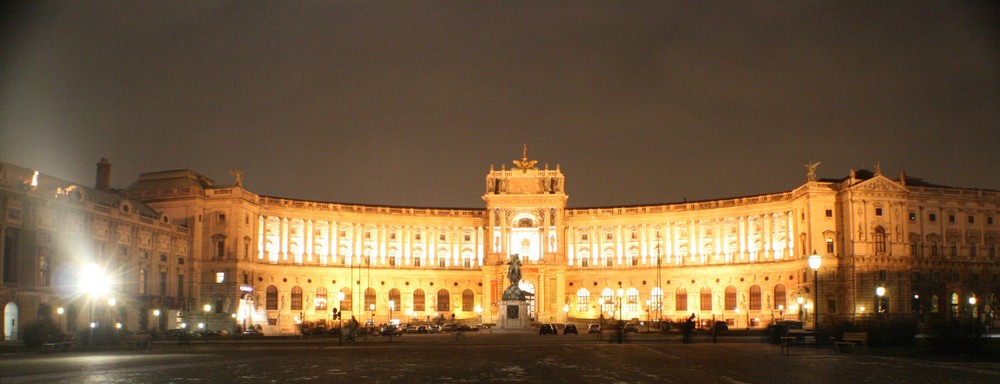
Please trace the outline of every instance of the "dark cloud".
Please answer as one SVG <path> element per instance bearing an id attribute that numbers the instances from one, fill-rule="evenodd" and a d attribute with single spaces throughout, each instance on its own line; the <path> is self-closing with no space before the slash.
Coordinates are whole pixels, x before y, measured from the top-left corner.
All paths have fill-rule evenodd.
<path id="1" fill-rule="evenodd" d="M 124 187 L 144 171 L 189 168 L 228 184 L 230 169 L 244 169 L 247 186 L 257 193 L 307 199 L 394 205 L 480 207 L 485 172 L 520 157 L 522 144 L 527 142 L 530 157 L 565 171 L 571 206 L 627 205 L 766 193 L 794 188 L 804 180 L 804 162 L 821 160 L 820 177 L 840 177 L 852 169 L 880 162 L 887 173 L 903 170 L 940 184 L 999 189 L 1000 63 L 995 6 L 972 3 L 770 3 L 550 2 L 523 4 L 503 2 L 95 2 L 27 2 L 5 9 L 0 95 L 1 159 L 90 184 L 95 161 L 106 156 L 114 163 L 114 185 Z"/>

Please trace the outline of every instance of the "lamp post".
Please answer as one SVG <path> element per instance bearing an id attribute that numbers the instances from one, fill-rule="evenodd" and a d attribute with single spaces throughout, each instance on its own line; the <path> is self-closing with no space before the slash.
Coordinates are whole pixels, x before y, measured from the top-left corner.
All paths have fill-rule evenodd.
<path id="1" fill-rule="evenodd" d="M 798 296 L 796 300 L 798 307 L 799 321 L 802 322 L 804 321 L 803 315 L 804 303 L 804 299 L 801 295 L 799 296 Z"/>
<path id="2" fill-rule="evenodd" d="M 160 333 L 160 319 L 161 311 L 158 309 L 153 310 L 154 320 L 156 323 L 156 330 L 157 334 Z"/>
<path id="3" fill-rule="evenodd" d="M 977 316 L 976 312 L 977 308 L 976 309 L 977 300 L 975 296 L 971 296 L 970 298 L 969 296 L 968 302 L 970 305 L 970 315 L 973 321 L 975 321 Z"/>
<path id="4" fill-rule="evenodd" d="M 395 334 L 396 330 L 392 325 L 392 315 L 394 308 L 395 304 L 395 300 L 390 300 L 388 301 L 389 309 L 389 324 L 390 324 L 388 328 L 385 328 L 390 331 L 389 338 L 389 342 L 392 343 L 394 334 Z"/>
<path id="5" fill-rule="evenodd" d="M 115 311 L 117 301 L 114 297 L 109 297 L 107 302 L 108 302 L 110 312 L 109 316 L 110 322 L 115 324 L 116 329 L 120 329 L 121 327 L 120 323 L 117 322 L 117 317 Z"/>
<path id="6" fill-rule="evenodd" d="M 876 287 L 876 313 L 881 317 L 883 312 L 886 311 L 886 308 L 883 308 L 883 297 L 885 294 L 886 290 L 883 286 Z"/>
<path id="7" fill-rule="evenodd" d="M 90 319 L 90 330 L 88 346 L 93 345 L 93 334 L 97 324 L 95 320 L 95 310 L 96 300 L 105 295 L 110 291 L 111 283 L 104 271 L 96 263 L 90 263 L 83 266 L 81 273 L 78 277 L 78 291 L 88 293 L 91 308 Z"/>
<path id="8" fill-rule="evenodd" d="M 818 271 L 821 265 L 822 258 L 814 250 L 813 254 L 807 258 L 809 266 L 814 272 L 815 293 L 814 300 L 814 332 L 818 333 L 819 329 L 818 327 L 819 319 L 818 315 L 820 283 L 818 279 Z M 817 347 L 818 349 L 818 342 Z"/>
<path id="9" fill-rule="evenodd" d="M 374 322 L 376 305 L 372 302 L 369 306 L 370 312 L 371 310 L 371 315 L 370 330 L 375 328 L 375 324 Z"/>
<path id="10" fill-rule="evenodd" d="M 342 346 L 343 337 L 342 318 L 342 310 L 340 307 L 342 302 L 345 298 L 345 293 L 342 291 L 337 294 L 338 301 L 337 308 L 334 310 L 338 310 L 336 314 L 338 321 L 338 345 Z"/>
<path id="11" fill-rule="evenodd" d="M 206 344 L 207 342 L 208 344 L 208 317 L 212 307 L 208 304 L 204 304 L 203 308 L 205 315 L 205 321 L 203 327 L 202 333 Z"/>
<path id="12" fill-rule="evenodd" d="M 622 306 L 622 301 L 624 294 L 623 288 L 619 288 L 617 291 L 617 298 L 619 317 L 617 325 L 618 333 L 618 340 L 620 344 L 623 343 L 624 329 L 623 311 Z"/>

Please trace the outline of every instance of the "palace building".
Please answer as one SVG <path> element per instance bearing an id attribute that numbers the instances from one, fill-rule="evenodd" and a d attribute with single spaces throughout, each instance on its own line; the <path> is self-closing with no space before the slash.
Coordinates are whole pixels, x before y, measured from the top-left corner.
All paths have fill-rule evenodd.
<path id="1" fill-rule="evenodd" d="M 34 320 L 41 311 L 59 309 L 67 328 L 76 329 L 91 322 L 112 321 L 130 329 L 166 329 L 206 322 L 211 330 L 259 325 L 266 335 L 296 334 L 302 325 L 331 324 L 335 313 L 364 322 L 425 322 L 441 317 L 454 322 L 496 323 L 510 255 L 517 254 L 522 261 L 520 288 L 527 293 L 529 318 L 539 322 L 594 322 L 598 319 L 677 320 L 693 315 L 705 321 L 726 321 L 734 328 L 762 328 L 779 319 L 803 320 L 807 325 L 870 316 L 910 317 L 926 323 L 943 319 L 968 317 L 992 322 L 1000 293 L 1000 191 L 939 186 L 901 174 L 891 178 L 879 171 L 858 170 L 836 179 L 818 178 L 812 163 L 802 185 L 790 191 L 726 199 L 615 207 L 567 208 L 567 183 L 559 167 L 539 167 L 526 157 L 486 173 L 482 208 L 466 209 L 404 207 L 331 203 L 259 195 L 244 188 L 239 171 L 233 184 L 221 184 L 190 170 L 145 173 L 124 190 L 110 189 L 110 163 L 101 159 L 95 188 L 76 185 L 9 164 L 0 164 L 0 227 L 3 233 L 3 280 L 0 295 L 5 339 L 16 339 L 18 327 Z M 86 265 L 95 265 L 110 277 L 111 289 L 106 293 L 85 292 L 77 281 Z M 104 299 L 117 297 L 116 307 Z"/>

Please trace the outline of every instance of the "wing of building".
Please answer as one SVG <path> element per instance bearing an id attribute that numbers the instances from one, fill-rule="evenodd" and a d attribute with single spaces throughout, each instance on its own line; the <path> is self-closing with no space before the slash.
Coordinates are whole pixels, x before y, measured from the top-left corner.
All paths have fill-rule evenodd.
<path id="1" fill-rule="evenodd" d="M 760 328 L 780 319 L 823 323 L 869 316 L 908 317 L 926 323 L 965 315 L 992 322 L 1000 291 L 1000 229 L 996 222 L 1000 206 L 1000 191 L 937 186 L 901 174 L 895 178 L 862 169 L 839 179 L 817 179 L 812 169 L 801 186 L 786 192 L 726 199 L 623 207 L 567 208 L 567 183 L 559 167 L 539 169 L 525 158 L 514 167 L 488 170 L 482 209 L 421 208 L 331 203 L 259 195 L 242 187 L 241 179 L 227 186 L 190 170 L 145 173 L 124 191 L 109 188 L 110 164 L 100 162 L 96 189 L 44 176 L 31 186 L 32 170 L 4 163 L 0 174 L 2 219 L 4 336 L 16 339 L 19 325 L 35 320 L 40 308 L 65 308 L 67 328 L 87 323 L 91 306 L 98 321 L 123 322 L 126 328 L 161 330 L 207 321 L 209 329 L 259 328 L 266 334 L 297 334 L 303 327 L 332 326 L 336 315 L 372 323 L 445 321 L 495 323 L 512 253 L 522 260 L 520 288 L 527 293 L 529 318 L 539 322 L 592 322 L 596 319 L 680 320 L 694 315 L 703 321 L 725 321 L 738 328 Z M 117 310 L 72 286 L 68 279 L 86 263 L 96 263 L 106 270 L 116 283 L 110 295 L 120 298 Z M 812 269 L 808 258 L 813 255 L 819 269 Z"/>

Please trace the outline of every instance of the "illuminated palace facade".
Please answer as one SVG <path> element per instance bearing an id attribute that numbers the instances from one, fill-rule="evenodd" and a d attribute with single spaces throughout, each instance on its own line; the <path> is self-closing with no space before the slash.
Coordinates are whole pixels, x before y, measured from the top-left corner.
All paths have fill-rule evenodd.
<path id="1" fill-rule="evenodd" d="M 129 236 L 112 230 L 103 238 L 93 229 L 102 219 L 85 220 L 83 234 L 93 244 L 114 244 L 132 260 L 129 268 L 121 269 L 121 292 L 137 312 L 131 327 L 174 326 L 207 318 L 212 329 L 254 324 L 270 335 L 297 333 L 301 324 L 330 323 L 336 308 L 347 318 L 378 323 L 428 321 L 439 316 L 467 323 L 496 322 L 510 254 L 518 254 L 523 262 L 521 288 L 528 293 L 530 317 L 541 322 L 591 322 L 598 318 L 675 320 L 691 316 L 726 321 L 736 327 L 763 327 L 779 318 L 805 320 L 810 327 L 818 310 L 820 322 L 875 315 L 913 317 L 925 322 L 966 316 L 991 321 L 1000 293 L 1000 225 L 1000 192 L 932 185 L 921 180 L 861 170 L 839 179 L 818 179 L 812 165 L 802 185 L 787 192 L 717 200 L 620 207 L 567 208 L 566 182 L 559 168 L 539 167 L 525 157 L 511 168 L 490 169 L 485 180 L 484 209 L 419 208 L 330 203 L 261 196 L 243 188 L 239 172 L 234 184 L 222 185 L 189 170 L 147 173 L 91 216 L 121 211 L 127 203 L 150 211 L 153 222 L 125 218 Z M 4 188 L 7 213 L 15 209 L 24 187 L 17 179 Z M 160 262 L 157 238 L 170 243 L 166 265 Z M 167 314 L 158 325 L 142 321 L 156 308 Z M 4 231 L 16 231 L 22 224 L 5 213 Z M 20 251 L 20 270 L 38 276 L 23 261 L 34 256 Z M 51 306 L 67 305 L 65 297 L 50 295 Z M 806 259 L 815 254 L 822 260 L 816 272 Z M 4 300 L 17 300 L 5 283 Z M 190 261 L 178 266 L 178 256 Z"/>

